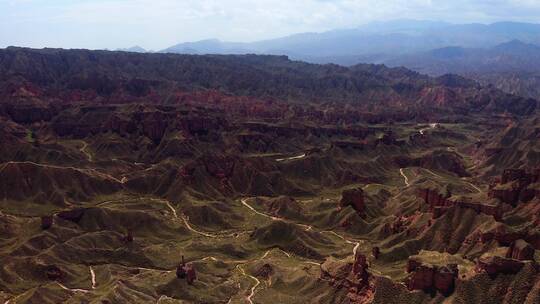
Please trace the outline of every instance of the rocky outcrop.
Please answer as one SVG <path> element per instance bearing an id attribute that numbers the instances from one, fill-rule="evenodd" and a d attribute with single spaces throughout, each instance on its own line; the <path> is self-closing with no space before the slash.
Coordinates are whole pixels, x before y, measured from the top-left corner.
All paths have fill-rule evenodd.
<path id="1" fill-rule="evenodd" d="M 41 104 L 26 103 L 24 104 L 9 104 L 3 105 L 6 109 L 7 114 L 11 117 L 12 120 L 18 123 L 27 124 L 43 121 L 50 121 L 58 112 L 58 108 L 53 105 L 45 106 Z"/>
<path id="2" fill-rule="evenodd" d="M 351 303 L 369 303 L 373 296 L 373 279 L 371 275 L 368 271 L 369 267 L 365 256 L 357 253 L 352 262 L 338 261 L 331 259 L 327 259 L 321 266 L 321 279 L 327 281 L 337 289 L 344 289 L 348 290 L 348 297 Z"/>
<path id="3" fill-rule="evenodd" d="M 422 290 L 428 292 L 430 292 L 434 285 L 434 280 L 435 270 L 433 267 L 421 265 L 418 265 L 413 268 L 409 267 L 407 271 L 411 273 L 408 278 L 407 285 L 410 290 Z"/>
<path id="4" fill-rule="evenodd" d="M 64 273 L 58 266 L 54 265 L 47 265 L 44 270 L 46 278 L 52 281 L 56 281 L 60 280 L 64 277 Z"/>
<path id="5" fill-rule="evenodd" d="M 374 258 L 374 259 L 378 259 L 380 255 L 381 254 L 380 249 L 379 247 L 373 247 L 372 250 L 372 254 Z"/>
<path id="6" fill-rule="evenodd" d="M 275 216 L 280 217 L 286 218 L 305 219 L 305 211 L 302 207 L 294 198 L 287 196 L 279 196 L 279 197 L 266 200 L 262 203 L 264 203 L 268 213 Z"/>
<path id="7" fill-rule="evenodd" d="M 391 130 L 387 130 L 379 140 L 378 138 L 377 144 L 390 145 L 402 145 L 405 143 L 402 141 L 397 140 L 395 133 Z"/>
<path id="8" fill-rule="evenodd" d="M 360 216 L 364 216 L 366 206 L 365 208 L 364 191 L 360 188 L 356 188 L 352 189 L 349 189 L 342 191 L 342 196 L 340 202 L 340 206 L 343 207 L 351 206 Z"/>
<path id="9" fill-rule="evenodd" d="M 133 233 L 131 229 L 128 229 L 126 233 L 121 237 L 121 241 L 127 244 L 131 243 L 135 240 L 134 239 Z"/>
<path id="10" fill-rule="evenodd" d="M 62 211 L 56 214 L 59 218 L 77 223 L 79 222 L 85 213 L 86 209 L 84 208 L 75 208 L 70 210 L 64 211 Z"/>
<path id="11" fill-rule="evenodd" d="M 514 230 L 507 227 L 506 225 L 501 224 L 496 227 L 490 230 L 481 233 L 480 237 L 481 243 L 487 243 L 491 241 L 495 241 L 501 246 L 511 247 L 515 245 L 520 239 L 531 245 L 535 249 L 540 250 L 540 233 L 534 230 L 525 229 L 521 230 Z M 525 245 L 521 242 L 519 242 L 518 247 Z"/>
<path id="12" fill-rule="evenodd" d="M 331 147 L 335 147 L 343 149 L 360 150 L 358 151 L 364 150 L 367 146 L 367 144 L 363 141 L 334 141 L 331 143 Z"/>
<path id="13" fill-rule="evenodd" d="M 413 157 L 401 155 L 393 157 L 393 161 L 401 168 L 410 167 L 420 167 L 432 170 L 451 172 L 461 177 L 465 177 L 470 175 L 465 168 L 463 159 L 457 153 L 444 150 L 437 150 L 420 157 Z M 415 133 L 419 135 L 412 136 L 411 142 L 414 140 L 414 144 L 418 143 L 417 137 L 424 138 L 427 136 Z"/>
<path id="14" fill-rule="evenodd" d="M 41 218 L 41 228 L 44 230 L 46 230 L 50 228 L 53 224 L 53 217 L 51 216 L 44 216 L 42 217 Z"/>
<path id="15" fill-rule="evenodd" d="M 438 267 L 434 277 L 434 288 L 442 294 L 448 296 L 453 293 L 458 275 L 458 270 L 457 265 L 453 264 L 448 266 Z"/>
<path id="16" fill-rule="evenodd" d="M 429 206 L 430 210 L 433 214 L 433 218 L 438 218 L 447 212 L 449 208 L 457 207 L 471 209 L 477 213 L 481 213 L 493 216 L 498 222 L 502 219 L 505 209 L 498 205 L 494 205 L 462 200 L 452 200 L 449 193 L 445 195 L 440 194 L 437 190 L 429 189 L 422 189 L 418 192 L 418 196 L 423 199 L 425 204 Z"/>
<path id="17" fill-rule="evenodd" d="M 270 277 L 274 272 L 273 266 L 265 262 L 255 273 L 255 274 L 257 277 L 261 277 L 266 280 L 270 278 Z"/>
<path id="18" fill-rule="evenodd" d="M 499 274 L 515 274 L 519 272 L 523 268 L 524 264 L 523 262 L 517 260 L 495 256 L 491 256 L 489 257 L 484 257 L 480 258 L 477 262 L 476 268 L 478 272 L 485 272 L 492 277 L 496 276 Z"/>
<path id="19" fill-rule="evenodd" d="M 540 182 L 540 168 L 532 170 L 520 169 L 507 169 L 503 171 L 500 181 L 490 184 L 488 195 L 491 198 L 495 198 L 505 203 L 515 206 L 520 202 L 527 202 L 532 200 L 535 198 L 540 198 L 540 189 L 537 187 L 529 187 L 532 185 Z"/>
<path id="20" fill-rule="evenodd" d="M 409 259 L 407 266 L 407 272 L 411 274 L 407 279 L 407 285 L 410 290 L 422 290 L 426 292 L 430 292 L 437 291 L 446 296 L 448 296 L 453 293 L 458 274 L 458 268 L 456 264 L 450 264 L 446 266 L 437 266 L 424 264 L 414 259 Z"/>
<path id="21" fill-rule="evenodd" d="M 509 258 L 517 260 L 534 260 L 535 250 L 530 244 L 525 241 L 521 239 L 518 240 L 513 242 L 512 243 L 508 249 L 506 256 L 506 258 Z"/>
<path id="22" fill-rule="evenodd" d="M 185 263 L 184 258 L 182 255 L 182 262 L 177 268 L 176 273 L 176 277 L 179 279 L 185 279 L 188 284 L 192 285 L 197 278 L 197 276 L 196 271 L 194 265 L 191 263 Z"/>

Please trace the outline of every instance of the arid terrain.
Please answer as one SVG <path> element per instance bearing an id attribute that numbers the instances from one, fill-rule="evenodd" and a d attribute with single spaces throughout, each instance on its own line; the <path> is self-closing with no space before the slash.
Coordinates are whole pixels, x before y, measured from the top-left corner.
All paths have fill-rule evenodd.
<path id="1" fill-rule="evenodd" d="M 0 303 L 472 303 L 540 303 L 540 117 L 537 100 L 507 94 L 492 86 L 484 87 L 468 79 L 448 74 L 434 79 L 403 68 L 390 68 L 380 65 L 318 65 L 292 61 L 283 56 L 143 54 L 101 51 L 9 48 L 0 50 Z"/>

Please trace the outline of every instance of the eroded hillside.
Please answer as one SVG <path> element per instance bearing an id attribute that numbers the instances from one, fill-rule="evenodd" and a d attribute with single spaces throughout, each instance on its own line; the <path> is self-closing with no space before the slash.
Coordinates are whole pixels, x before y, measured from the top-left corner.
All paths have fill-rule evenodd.
<path id="1" fill-rule="evenodd" d="M 539 123 L 535 100 L 521 98 L 484 88 L 459 77 L 428 78 L 406 70 L 372 66 L 343 67 L 310 65 L 270 56 L 197 56 L 132 54 L 108 52 L 10 49 L 0 51 L 0 143 L 0 298 L 5 303 L 453 303 L 538 303 L 540 299 L 539 253 L 540 247 L 540 218 Z"/>

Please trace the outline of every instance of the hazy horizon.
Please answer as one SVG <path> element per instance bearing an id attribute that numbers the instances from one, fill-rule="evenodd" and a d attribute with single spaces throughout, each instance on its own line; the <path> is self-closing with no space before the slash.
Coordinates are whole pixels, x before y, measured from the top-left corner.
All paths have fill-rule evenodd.
<path id="1" fill-rule="evenodd" d="M 378 1 L 326 0 L 270 1 L 224 0 L 177 1 L 167 0 L 62 0 L 52 3 L 42 0 L 0 0 L 0 47 L 17 46 L 41 48 L 49 47 L 100 49 L 128 48 L 137 45 L 149 50 L 160 50 L 178 43 L 214 39 L 225 41 L 248 42 L 276 38 L 303 32 L 322 32 L 337 29 L 353 28 L 376 21 L 382 22 L 399 19 L 440 21 L 452 23 L 480 23 L 487 24 L 503 21 L 536 23 L 540 10 L 540 2 L 530 0 L 456 1 L 449 3 L 439 0 L 417 0 L 404 2 L 399 0 Z"/>

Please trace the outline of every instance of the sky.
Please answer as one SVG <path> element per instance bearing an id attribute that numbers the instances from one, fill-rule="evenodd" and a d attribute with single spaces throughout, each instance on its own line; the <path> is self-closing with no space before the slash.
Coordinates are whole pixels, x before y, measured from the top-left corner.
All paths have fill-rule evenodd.
<path id="1" fill-rule="evenodd" d="M 343 28 L 352 28 L 374 21 L 383 21 L 397 19 L 414 19 L 444 21 L 457 23 L 509 21 L 540 22 L 540 0 L 175 0 L 0 0 L 0 49 L 11 45 L 41 48 L 48 47 L 103 49 L 123 48 L 138 45 L 149 50 L 160 50 L 181 42 L 215 38 L 227 41 L 247 42 L 280 37 L 295 33 L 324 31 Z"/>

